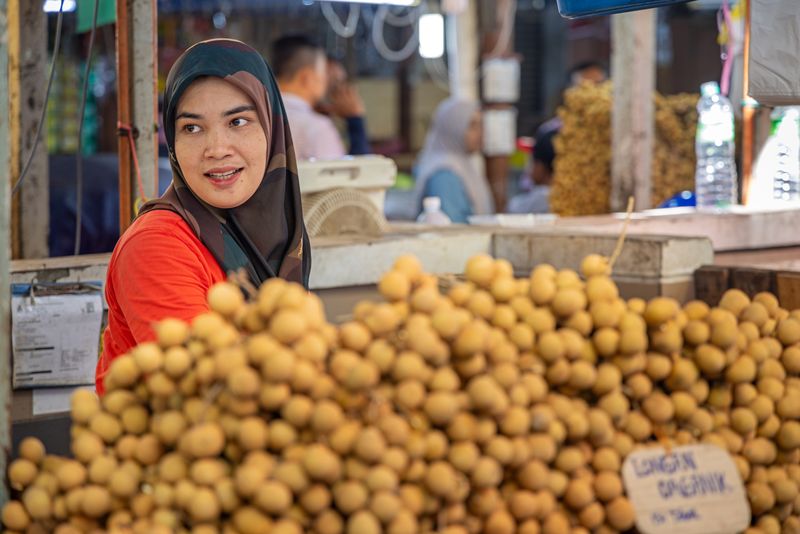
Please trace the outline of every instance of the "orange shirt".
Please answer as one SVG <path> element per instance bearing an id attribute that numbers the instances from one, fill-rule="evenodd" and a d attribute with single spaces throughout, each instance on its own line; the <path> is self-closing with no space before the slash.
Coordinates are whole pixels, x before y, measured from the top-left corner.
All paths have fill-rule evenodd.
<path id="1" fill-rule="evenodd" d="M 171 211 L 157 210 L 145 214 L 134 222 L 117 243 L 109 263 L 105 291 L 108 308 L 108 325 L 103 336 L 103 352 L 96 367 L 96 386 L 99 394 L 104 392 L 102 381 L 113 359 L 123 354 L 139 343 L 156 339 L 152 324 L 169 316 L 190 322 L 195 316 L 208 310 L 206 295 L 212 285 L 227 278 L 213 256 L 179 215 Z"/>

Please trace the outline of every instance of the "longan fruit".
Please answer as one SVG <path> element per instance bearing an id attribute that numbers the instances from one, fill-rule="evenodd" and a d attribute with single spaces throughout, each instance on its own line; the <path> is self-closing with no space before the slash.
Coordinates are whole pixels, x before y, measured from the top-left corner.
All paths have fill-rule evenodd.
<path id="1" fill-rule="evenodd" d="M 623 427 L 625 432 L 635 441 L 644 441 L 650 438 L 653 429 L 650 420 L 640 412 L 636 411 L 632 411 L 628 415 Z"/>
<path id="2" fill-rule="evenodd" d="M 775 504 L 775 496 L 772 490 L 768 484 L 761 482 L 751 482 L 746 485 L 747 496 L 751 507 L 752 513 L 756 516 L 760 515 L 772 509 Z"/>
<path id="3" fill-rule="evenodd" d="M 55 474 L 60 488 L 64 491 L 83 485 L 87 477 L 87 470 L 80 462 L 72 460 L 68 460 L 61 463 Z M 11 469 L 9 469 L 9 475 L 11 475 Z"/>
<path id="4" fill-rule="evenodd" d="M 71 451 L 76 458 L 85 464 L 90 462 L 96 457 L 101 455 L 105 448 L 102 439 L 94 433 L 89 431 L 84 431 L 72 441 Z"/>
<path id="5" fill-rule="evenodd" d="M 784 421 L 781 425 L 777 435 L 777 442 L 781 449 L 788 450 L 792 450 L 800 447 L 800 422 L 794 421 Z"/>
<path id="6" fill-rule="evenodd" d="M 625 497 L 620 496 L 607 503 L 606 508 L 606 516 L 608 524 L 612 527 L 620 531 L 626 531 L 633 527 L 635 522 L 635 513 L 632 505 L 629 500 Z"/>
<path id="7" fill-rule="evenodd" d="M 11 462 L 11 463 L 8 469 L 8 476 L 12 487 L 19 490 L 23 489 L 31 484 L 36 478 L 38 474 L 38 467 L 31 461 L 24 458 L 20 458 Z"/>
<path id="8" fill-rule="evenodd" d="M 174 410 L 170 410 L 156 415 L 152 420 L 153 430 L 162 442 L 167 445 L 175 444 L 184 433 L 187 425 L 186 419 L 182 413 Z"/>
<path id="9" fill-rule="evenodd" d="M 517 478 L 520 484 L 523 488 L 535 491 L 541 490 L 547 487 L 549 475 L 549 470 L 547 466 L 544 462 L 537 460 L 533 460 L 526 462 L 517 473 Z"/>
<path id="10" fill-rule="evenodd" d="M 800 320 L 794 317 L 788 317 L 777 322 L 776 335 L 783 345 L 787 347 L 796 344 L 800 339 Z"/>
<path id="11" fill-rule="evenodd" d="M 792 480 L 786 479 L 782 480 L 777 480 L 770 483 L 772 489 L 777 503 L 782 504 L 792 502 L 798 497 L 798 484 Z"/>
<path id="12" fill-rule="evenodd" d="M 718 377 L 727 364 L 725 353 L 714 345 L 708 344 L 700 344 L 695 350 L 694 360 L 697 366 L 704 375 L 711 378 Z"/>
<path id="13" fill-rule="evenodd" d="M 657 327 L 666 322 L 675 318 L 679 311 L 679 307 L 677 303 L 674 299 L 666 297 L 656 297 L 648 302 L 644 312 L 643 316 L 648 326 L 653 327 Z"/>
<path id="14" fill-rule="evenodd" d="M 464 273 L 467 280 L 481 287 L 488 287 L 496 274 L 496 267 L 495 260 L 490 256 L 486 254 L 479 254 L 469 258 L 466 264 Z"/>
<path id="15" fill-rule="evenodd" d="M 586 458 L 583 452 L 578 447 L 564 447 L 559 452 L 555 460 L 554 466 L 561 471 L 565 473 L 572 473 L 584 466 L 586 462 Z"/>
<path id="16" fill-rule="evenodd" d="M 743 456 L 752 464 L 757 465 L 771 465 L 775 460 L 777 453 L 776 445 L 771 441 L 765 438 L 753 438 L 746 442 L 742 451 Z"/>
<path id="17" fill-rule="evenodd" d="M 574 510 L 581 510 L 593 502 L 595 497 L 593 488 L 590 482 L 584 479 L 572 479 L 568 484 L 564 496 L 564 501 L 568 506 Z"/>
<path id="18" fill-rule="evenodd" d="M 581 262 L 580 270 L 584 277 L 588 279 L 594 276 L 608 276 L 612 273 L 607 258 L 598 254 L 588 254 Z"/>
<path id="19" fill-rule="evenodd" d="M 731 428 L 740 434 L 745 435 L 749 434 L 751 432 L 755 431 L 758 425 L 758 420 L 752 411 L 744 407 L 740 407 L 732 410 L 730 420 Z"/>
<path id="20" fill-rule="evenodd" d="M 570 521 L 564 513 L 560 512 L 555 512 L 548 515 L 544 520 L 542 524 L 542 534 L 562 534 L 570 532 Z"/>
<path id="21" fill-rule="evenodd" d="M 720 300 L 719 307 L 730 311 L 737 316 L 750 304 L 750 299 L 744 292 L 738 289 L 728 289 L 722 296 Z"/>
<path id="22" fill-rule="evenodd" d="M 233 284 L 228 282 L 219 282 L 210 288 L 207 295 L 209 307 L 214 311 L 225 317 L 233 317 L 238 310 L 244 303 L 244 297 L 241 290 Z"/>
<path id="23" fill-rule="evenodd" d="M 425 476 L 425 483 L 429 491 L 434 495 L 445 498 L 452 496 L 458 490 L 458 478 L 455 472 L 448 462 L 436 461 L 429 466 Z"/>
<path id="24" fill-rule="evenodd" d="M 674 413 L 674 406 L 670 398 L 661 392 L 654 392 L 642 402 L 642 408 L 644 412 L 650 420 L 657 424 L 664 424 L 672 420 Z"/>
<path id="25" fill-rule="evenodd" d="M 112 505 L 112 500 L 111 495 L 107 489 L 103 487 L 95 485 L 90 485 L 83 488 L 82 495 L 81 510 L 83 514 L 90 518 L 99 518 L 108 513 Z"/>
<path id="26" fill-rule="evenodd" d="M 512 494 L 511 498 L 508 502 L 509 510 L 514 517 L 518 520 L 523 520 L 536 517 L 539 506 L 539 500 L 536 494 L 527 490 L 517 490 Z"/>
<path id="27" fill-rule="evenodd" d="M 618 472 L 621 468 L 621 463 L 620 454 L 613 448 L 609 446 L 604 446 L 595 451 L 592 458 L 592 466 L 597 472 L 608 471 Z"/>
<path id="28" fill-rule="evenodd" d="M 29 461 L 35 464 L 39 464 L 44 459 L 46 452 L 43 444 L 37 437 L 25 437 L 20 443 L 18 451 L 20 457 Z"/>
<path id="29" fill-rule="evenodd" d="M 471 476 L 472 487 L 476 488 L 497 487 L 502 480 L 503 474 L 503 469 L 499 462 L 493 458 L 484 456 L 478 459 L 472 471 Z"/>
<path id="30" fill-rule="evenodd" d="M 380 522 L 376 516 L 371 511 L 365 510 L 359 510 L 349 517 L 345 530 L 346 534 L 380 534 L 382 531 Z"/>
<path id="31" fill-rule="evenodd" d="M 492 296 L 496 301 L 501 303 L 508 302 L 517 294 L 517 285 L 516 280 L 512 277 L 502 276 L 498 276 L 490 283 L 489 290 Z"/>
<path id="32" fill-rule="evenodd" d="M 14 500 L 10 500 L 2 507 L 2 523 L 9 529 L 22 532 L 26 530 L 31 523 L 31 518 L 21 502 Z"/>
<path id="33" fill-rule="evenodd" d="M 621 495 L 623 491 L 622 481 L 616 470 L 606 470 L 598 473 L 595 477 L 593 483 L 594 492 L 598 499 L 604 502 L 609 502 Z"/>
<path id="34" fill-rule="evenodd" d="M 560 317 L 568 317 L 577 312 L 586 308 L 587 304 L 587 299 L 585 293 L 580 289 L 572 287 L 558 289 L 550 304 L 551 308 L 556 315 Z"/>
<path id="35" fill-rule="evenodd" d="M 293 309 L 279 309 L 271 318 L 269 324 L 269 333 L 277 340 L 286 345 L 290 345 L 300 339 L 306 333 L 308 326 L 306 316 L 300 311 Z"/>
<path id="36" fill-rule="evenodd" d="M 99 412 L 93 416 L 89 423 L 89 429 L 103 439 L 106 443 L 111 444 L 122 434 L 123 429 L 119 420 L 114 416 L 104 412 Z"/>
<path id="37" fill-rule="evenodd" d="M 158 344 L 163 348 L 165 348 L 182 345 L 188 339 L 190 331 L 189 325 L 180 319 L 170 318 L 166 318 L 156 323 L 154 327 Z"/>

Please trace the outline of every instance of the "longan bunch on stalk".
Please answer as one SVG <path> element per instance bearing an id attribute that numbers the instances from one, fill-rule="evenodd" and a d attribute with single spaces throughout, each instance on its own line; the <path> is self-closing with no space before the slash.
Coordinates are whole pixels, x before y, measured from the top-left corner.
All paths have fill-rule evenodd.
<path id="1" fill-rule="evenodd" d="M 608 82 L 598 85 L 586 83 L 566 90 L 564 104 L 557 112 L 563 123 L 561 130 L 554 140 L 555 157 L 553 183 L 550 195 L 551 210 L 562 216 L 570 216 L 609 213 L 611 150 L 611 115 L 612 85 Z"/>
<path id="2" fill-rule="evenodd" d="M 694 179 L 696 162 L 695 145 L 695 134 L 697 122 L 696 104 L 700 95 L 685 93 L 665 96 L 655 93 L 655 144 L 653 156 L 651 181 L 652 185 L 651 204 L 657 206 L 677 193 L 686 190 L 694 190 Z"/>
<path id="3" fill-rule="evenodd" d="M 563 125 L 554 142 L 556 154 L 553 185 L 550 197 L 552 211 L 563 216 L 573 216 L 609 213 L 609 199 L 612 151 L 611 126 L 612 94 L 611 81 L 601 85 L 585 84 L 566 90 L 564 105 L 557 111 Z M 696 160 L 695 151 L 695 133 L 697 121 L 696 106 L 698 95 L 685 93 L 667 96 L 653 93 L 655 133 L 652 167 L 652 205 L 657 206 L 680 191 L 693 190 Z"/>

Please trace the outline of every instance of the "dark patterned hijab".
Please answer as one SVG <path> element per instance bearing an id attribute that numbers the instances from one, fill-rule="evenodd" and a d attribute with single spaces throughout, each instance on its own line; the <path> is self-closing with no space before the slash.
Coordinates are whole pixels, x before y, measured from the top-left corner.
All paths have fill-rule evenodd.
<path id="1" fill-rule="evenodd" d="M 259 53 L 242 42 L 229 39 L 213 39 L 193 45 L 176 61 L 169 73 L 164 96 L 163 121 L 173 174 L 172 184 L 161 198 L 149 202 L 142 206 L 139 215 L 158 209 L 173 211 L 182 217 L 211 252 L 226 273 L 243 268 L 256 285 L 273 276 L 308 285 L 311 257 L 302 212 L 296 160 L 284 106 L 273 74 Z M 238 207 L 226 210 L 212 210 L 194 194 L 186 184 L 175 154 L 175 126 L 178 103 L 183 93 L 196 79 L 208 76 L 219 77 L 246 93 L 253 102 L 267 139 L 268 148 L 266 170 L 261 184 L 251 198 Z"/>

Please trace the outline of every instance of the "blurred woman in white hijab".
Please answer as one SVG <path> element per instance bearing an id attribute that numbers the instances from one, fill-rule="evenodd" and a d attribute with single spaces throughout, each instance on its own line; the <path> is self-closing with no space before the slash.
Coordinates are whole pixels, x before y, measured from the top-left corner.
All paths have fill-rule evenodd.
<path id="1" fill-rule="evenodd" d="M 439 105 L 435 113 L 423 148 L 415 165 L 417 213 L 421 211 L 423 197 L 440 197 L 442 210 L 454 223 L 466 223 L 469 215 L 481 215 L 493 213 L 494 209 L 490 188 L 484 173 L 473 160 L 473 156 L 481 149 L 482 129 L 480 108 L 477 102 L 449 97 Z"/>

